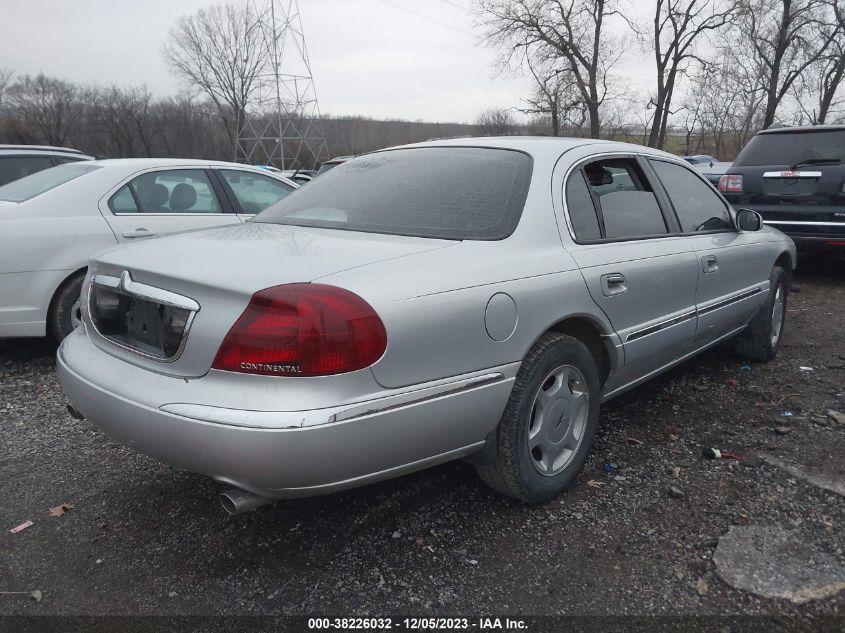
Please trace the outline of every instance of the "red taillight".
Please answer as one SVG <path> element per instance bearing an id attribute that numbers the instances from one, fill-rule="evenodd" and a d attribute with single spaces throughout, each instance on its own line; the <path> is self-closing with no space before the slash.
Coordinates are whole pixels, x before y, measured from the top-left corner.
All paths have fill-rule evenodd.
<path id="1" fill-rule="evenodd" d="M 743 189 L 743 175 L 722 175 L 719 180 L 719 190 L 724 193 L 742 193 Z"/>
<path id="2" fill-rule="evenodd" d="M 344 289 L 326 285 L 304 283 L 277 286 L 254 293 L 246 309 L 230 330 L 219 349 L 212 366 L 216 369 L 253 374 L 308 377 L 345 373 L 370 366 L 382 356 L 386 348 L 386 333 L 382 322 L 371 306 L 358 296 Z"/>

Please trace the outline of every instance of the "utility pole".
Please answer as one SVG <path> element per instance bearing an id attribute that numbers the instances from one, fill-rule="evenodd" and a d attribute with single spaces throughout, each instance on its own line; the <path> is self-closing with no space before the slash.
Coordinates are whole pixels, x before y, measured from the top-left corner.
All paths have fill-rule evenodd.
<path id="1" fill-rule="evenodd" d="M 313 169 L 329 157 L 301 20 L 298 0 L 253 0 L 257 18 L 254 28 L 260 29 L 265 49 L 265 65 L 258 77 L 258 87 L 253 107 L 243 121 L 239 121 L 235 161 L 244 163 L 273 165 L 281 169 Z"/>

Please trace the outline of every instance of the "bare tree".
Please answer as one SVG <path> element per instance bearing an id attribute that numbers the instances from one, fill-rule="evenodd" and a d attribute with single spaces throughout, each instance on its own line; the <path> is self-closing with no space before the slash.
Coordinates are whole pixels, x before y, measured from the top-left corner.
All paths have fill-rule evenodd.
<path id="1" fill-rule="evenodd" d="M 800 122 L 808 122 L 812 124 L 824 124 L 832 114 L 836 112 L 843 103 L 840 88 L 845 77 L 845 9 L 842 5 L 842 0 L 829 0 L 827 10 L 819 20 L 819 32 L 816 37 L 823 40 L 832 32 L 832 37 L 828 49 L 813 63 L 808 66 L 793 85 L 793 96 L 800 114 L 798 118 Z"/>
<path id="2" fill-rule="evenodd" d="M 601 131 L 601 107 L 609 93 L 609 71 L 622 55 L 622 49 L 605 30 L 609 18 L 621 15 L 615 0 L 476 0 L 476 5 L 485 34 L 484 38 L 487 43 L 505 49 L 500 63 L 505 67 L 521 63 L 523 58 L 539 57 L 560 62 L 559 67 L 568 68 L 588 115 L 591 137 L 598 138 Z"/>
<path id="3" fill-rule="evenodd" d="M 513 114 L 509 110 L 497 108 L 487 110 L 481 113 L 477 118 L 476 123 L 482 136 L 504 136 L 513 134 L 516 125 Z"/>
<path id="4" fill-rule="evenodd" d="M 735 0 L 656 0 L 651 33 L 649 38 L 643 38 L 653 46 L 656 69 L 657 91 L 649 105 L 655 107 L 647 143 L 651 147 L 663 148 L 671 112 L 671 106 L 679 78 L 687 72 L 690 61 L 697 59 L 697 41 L 709 32 L 723 28 L 735 12 Z"/>
<path id="5" fill-rule="evenodd" d="M 826 0 L 739 0 L 740 11 L 734 23 L 739 33 L 738 42 L 747 48 L 754 60 L 756 85 L 765 93 L 765 106 L 762 125 L 767 128 L 774 122 L 778 107 L 791 90 L 796 80 L 825 54 L 834 38 L 834 32 L 819 28 L 823 23 Z"/>
<path id="6" fill-rule="evenodd" d="M 82 113 L 83 107 L 78 88 L 70 83 L 39 74 L 35 77 L 23 76 L 8 89 L 8 106 L 18 138 L 58 146 L 66 145 L 75 124 Z"/>
<path id="7" fill-rule="evenodd" d="M 722 159 L 732 158 L 762 125 L 763 113 L 762 105 L 767 94 L 754 84 L 754 66 L 743 66 L 741 58 L 730 58 L 724 52 L 719 55 L 719 61 L 703 64 L 692 78 L 691 87 L 683 102 L 685 112 L 691 119 L 687 124 L 687 147 L 695 146 L 700 151 L 713 154 Z"/>
<path id="8" fill-rule="evenodd" d="M 0 106 L 2 106 L 14 77 L 14 71 L 8 68 L 0 67 Z"/>
<path id="9" fill-rule="evenodd" d="M 164 56 L 174 74 L 181 78 L 191 87 L 206 95 L 215 105 L 233 144 L 246 115 L 247 108 L 258 88 L 259 77 L 266 60 L 263 37 L 250 2 L 241 2 L 201 9 L 194 15 L 181 17 L 169 31 L 169 41 L 163 49 Z"/>
<path id="10" fill-rule="evenodd" d="M 517 109 L 522 113 L 532 117 L 536 120 L 547 120 L 553 136 L 560 136 L 563 129 L 570 134 L 576 133 L 583 128 L 587 118 L 587 112 L 579 93 L 572 72 L 567 68 L 557 68 L 547 59 L 536 59 L 526 58 L 525 64 L 534 81 L 534 90 L 531 96 L 523 100 L 525 105 Z"/>
<path id="11" fill-rule="evenodd" d="M 93 106 L 96 123 L 104 130 L 106 141 L 109 147 L 106 153 L 111 157 L 154 156 L 154 140 L 161 130 L 160 122 L 153 112 L 152 95 L 146 86 L 125 89 L 113 86 L 107 89 L 94 91 L 89 101 Z"/>

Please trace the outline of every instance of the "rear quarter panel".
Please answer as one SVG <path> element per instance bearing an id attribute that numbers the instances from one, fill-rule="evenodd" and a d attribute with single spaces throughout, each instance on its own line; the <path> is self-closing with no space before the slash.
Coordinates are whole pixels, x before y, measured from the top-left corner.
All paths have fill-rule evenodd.
<path id="1" fill-rule="evenodd" d="M 602 331 L 611 332 L 591 300 L 582 276 L 571 257 L 561 246 L 555 233 L 556 243 L 529 250 L 504 242 L 465 242 L 455 248 L 432 252 L 329 276 L 319 281 L 344 287 L 360 295 L 371 304 L 383 320 L 389 342 L 385 354 L 372 368 L 376 380 L 385 388 L 396 388 L 521 361 L 535 341 L 550 327 L 567 316 L 584 316 L 593 320 Z M 491 298 L 503 294 L 509 296 L 517 307 L 513 332 L 504 340 L 495 340 L 489 335 L 485 317 Z"/>
<path id="2" fill-rule="evenodd" d="M 65 191 L 65 195 L 55 195 L 52 191 L 16 206 L 0 208 L 0 336 L 14 336 L 43 335 L 46 316 L 52 296 L 64 280 L 76 271 L 85 268 L 89 259 L 97 253 L 116 244 L 114 236 L 96 208 L 96 203 L 86 204 L 84 197 L 72 191 Z"/>

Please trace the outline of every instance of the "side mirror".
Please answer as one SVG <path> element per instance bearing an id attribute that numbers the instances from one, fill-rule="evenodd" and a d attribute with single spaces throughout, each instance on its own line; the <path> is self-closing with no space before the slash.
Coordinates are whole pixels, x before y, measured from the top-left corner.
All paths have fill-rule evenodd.
<path id="1" fill-rule="evenodd" d="M 748 209 L 738 209 L 736 213 L 736 225 L 739 230 L 746 231 L 757 231 L 761 229 L 763 224 L 762 218 L 758 212 Z"/>

